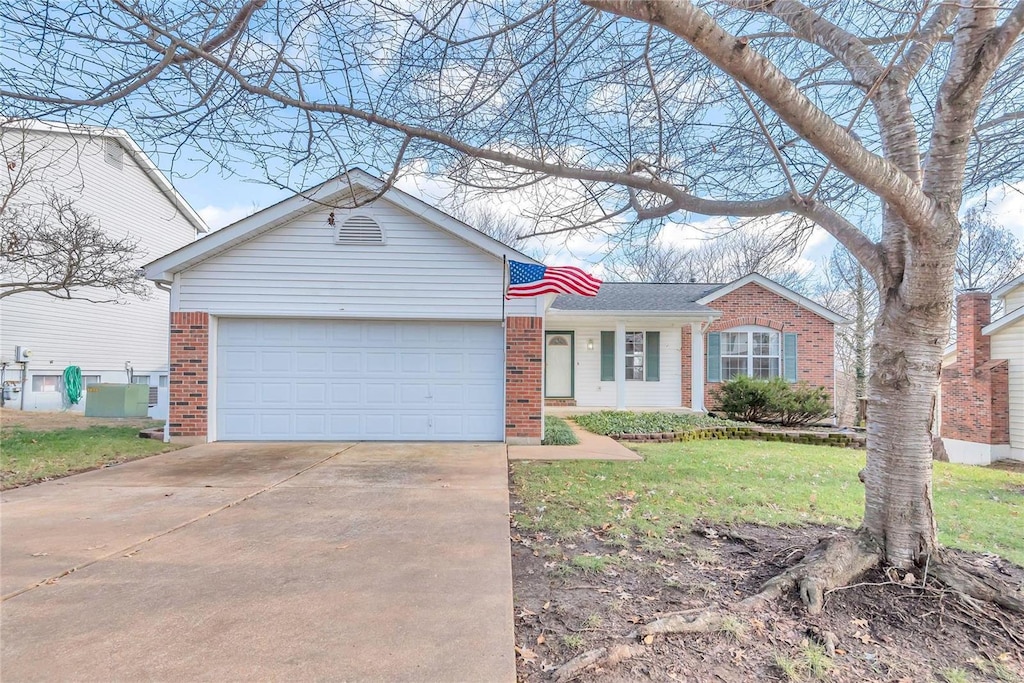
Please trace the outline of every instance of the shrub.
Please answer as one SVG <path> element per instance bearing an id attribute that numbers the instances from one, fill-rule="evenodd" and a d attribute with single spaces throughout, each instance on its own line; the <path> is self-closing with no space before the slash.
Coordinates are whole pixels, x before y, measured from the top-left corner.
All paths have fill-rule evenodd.
<path id="1" fill-rule="evenodd" d="M 778 378 L 767 380 L 755 379 L 744 375 L 740 375 L 735 378 L 722 383 L 718 391 L 718 400 L 721 411 L 732 419 L 753 422 L 765 422 L 772 421 L 776 418 L 783 395 L 789 388 L 785 380 Z"/>
<path id="2" fill-rule="evenodd" d="M 823 387 L 813 387 L 805 383 L 789 387 L 789 391 L 782 395 L 780 400 L 778 420 L 785 426 L 804 425 L 818 421 L 827 416 L 833 411 L 829 395 Z"/>
<path id="3" fill-rule="evenodd" d="M 562 419 L 552 416 L 545 416 L 545 430 L 542 445 L 577 445 L 579 441 L 569 425 Z"/>
<path id="4" fill-rule="evenodd" d="M 698 414 L 690 414 L 659 412 L 602 411 L 593 413 L 577 415 L 572 417 L 578 425 L 590 432 L 603 435 L 618 434 L 648 434 L 668 432 L 684 432 L 704 427 L 733 425 L 731 421 Z"/>
<path id="5" fill-rule="evenodd" d="M 721 384 L 717 394 L 721 410 L 732 419 L 754 422 L 775 422 L 787 426 L 805 425 L 820 420 L 831 413 L 831 400 L 824 387 L 812 387 L 805 383 L 793 385 L 780 378 L 766 379 L 756 379 L 741 375 Z"/>

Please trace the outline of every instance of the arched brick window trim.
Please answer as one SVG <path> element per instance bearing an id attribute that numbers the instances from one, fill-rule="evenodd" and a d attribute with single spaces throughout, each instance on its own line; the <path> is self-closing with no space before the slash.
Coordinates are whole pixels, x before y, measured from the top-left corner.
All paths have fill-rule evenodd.
<path id="1" fill-rule="evenodd" d="M 744 316 L 725 319 L 717 320 L 712 329 L 719 330 L 728 330 L 736 327 L 745 326 L 758 326 L 772 329 L 780 332 L 784 331 L 785 325 L 784 323 L 769 318 L 757 316 Z"/>

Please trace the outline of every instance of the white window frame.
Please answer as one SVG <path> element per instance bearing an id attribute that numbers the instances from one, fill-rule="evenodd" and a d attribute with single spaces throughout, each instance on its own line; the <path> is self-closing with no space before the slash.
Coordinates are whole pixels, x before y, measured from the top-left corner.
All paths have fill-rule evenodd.
<path id="1" fill-rule="evenodd" d="M 767 327 L 747 325 L 736 327 L 721 331 L 720 365 L 721 381 L 728 381 L 741 374 L 758 379 L 771 379 L 784 376 L 783 367 L 783 337 L 781 332 Z M 726 352 L 727 345 L 726 336 L 731 334 L 744 334 L 746 338 L 746 349 L 744 354 Z M 754 359 L 763 359 L 776 360 L 775 373 L 764 376 L 754 374 Z M 755 354 L 754 334 L 770 334 L 768 354 Z M 726 359 L 740 359 L 744 359 L 744 370 L 726 369 Z M 775 354 L 771 353 L 773 339 Z"/>
<path id="2" fill-rule="evenodd" d="M 63 389 L 63 379 L 62 375 L 56 374 L 34 374 L 31 378 L 31 387 L 33 393 L 60 393 Z M 48 386 L 50 383 L 43 380 L 53 379 L 52 387 Z M 37 379 L 39 385 L 37 389 Z"/>
<path id="3" fill-rule="evenodd" d="M 151 384 L 151 375 L 147 374 L 143 374 L 135 375 L 133 373 L 132 380 L 131 384 L 143 384 L 147 386 Z M 143 378 L 145 378 L 145 381 L 139 381 Z"/>
<path id="4" fill-rule="evenodd" d="M 625 361 L 624 376 L 627 381 L 645 381 L 645 375 L 647 367 L 647 331 L 627 331 L 625 341 Z M 639 351 L 637 351 L 637 344 L 635 340 L 637 335 L 639 338 Z M 631 376 L 636 374 L 639 371 L 639 377 Z M 633 362 L 639 358 L 639 364 Z"/>

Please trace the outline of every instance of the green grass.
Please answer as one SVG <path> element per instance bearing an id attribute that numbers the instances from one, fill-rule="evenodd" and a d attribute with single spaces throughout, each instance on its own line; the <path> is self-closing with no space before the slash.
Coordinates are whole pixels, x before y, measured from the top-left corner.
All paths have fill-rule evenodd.
<path id="1" fill-rule="evenodd" d="M 542 441 L 542 445 L 575 445 L 580 442 L 569 425 L 562 419 L 552 416 L 545 416 L 545 426 L 544 437 Z"/>
<path id="2" fill-rule="evenodd" d="M 733 421 L 696 414 L 681 414 L 658 412 L 602 411 L 576 416 L 572 418 L 579 426 L 588 431 L 602 435 L 617 434 L 644 434 L 685 431 L 706 427 L 736 425 Z"/>
<path id="3" fill-rule="evenodd" d="M 30 431 L 17 428 L 4 429 L 0 438 L 0 481 L 5 489 L 99 467 L 105 464 L 139 458 L 175 449 L 180 447 L 157 440 L 138 438 L 139 427 L 103 427 L 96 426 L 85 429 L 64 429 L 49 431 Z"/>
<path id="4" fill-rule="evenodd" d="M 856 475 L 864 465 L 864 452 L 848 449 L 770 442 L 730 441 L 698 441 L 638 446 L 644 462 L 559 461 L 515 463 L 513 471 L 514 488 L 524 503 L 517 522 L 526 530 L 542 529 L 568 539 L 588 529 L 610 525 L 610 538 L 664 537 L 674 525 L 687 525 L 696 518 L 725 523 L 748 522 L 770 525 L 817 524 L 857 527 L 863 514 L 863 488 Z M 1024 566 L 1024 539 L 1019 531 L 1024 520 L 1024 475 L 993 469 L 935 462 L 934 496 L 941 543 L 971 551 L 994 552 Z"/>

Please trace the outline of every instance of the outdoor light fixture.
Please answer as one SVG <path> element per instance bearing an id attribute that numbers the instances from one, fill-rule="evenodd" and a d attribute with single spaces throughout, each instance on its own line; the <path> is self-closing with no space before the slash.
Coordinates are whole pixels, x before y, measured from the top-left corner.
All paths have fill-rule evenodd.
<path id="1" fill-rule="evenodd" d="M 587 349 L 592 351 L 594 347 L 594 343 L 593 339 L 588 339 L 587 344 Z"/>

